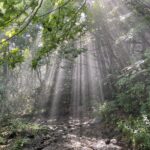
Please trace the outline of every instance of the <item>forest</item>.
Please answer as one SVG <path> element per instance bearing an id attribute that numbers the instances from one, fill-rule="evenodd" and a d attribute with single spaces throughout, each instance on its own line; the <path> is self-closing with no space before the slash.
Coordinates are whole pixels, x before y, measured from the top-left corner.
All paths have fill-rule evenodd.
<path id="1" fill-rule="evenodd" d="M 150 0 L 0 0 L 0 150 L 150 150 Z"/>

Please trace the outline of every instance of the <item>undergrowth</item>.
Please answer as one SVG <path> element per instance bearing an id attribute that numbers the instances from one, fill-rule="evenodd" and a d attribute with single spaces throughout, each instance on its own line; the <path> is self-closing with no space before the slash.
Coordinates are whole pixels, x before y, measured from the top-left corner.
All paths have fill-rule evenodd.
<path id="1" fill-rule="evenodd" d="M 145 56 L 145 60 L 141 67 L 140 65 L 136 66 L 136 69 L 133 65 L 131 70 L 119 76 L 114 86 L 115 86 L 116 90 L 113 95 L 115 95 L 113 99 L 110 99 L 103 103 L 99 105 L 97 113 L 102 119 L 105 124 L 109 124 L 110 126 L 114 126 L 121 134 L 121 138 L 129 145 L 127 146 L 131 148 L 134 150 L 149 150 L 150 148 L 150 76 L 149 78 L 150 70 L 150 50 L 148 50 Z"/>
<path id="2" fill-rule="evenodd" d="M 19 118 L 13 119 L 7 119 L 7 118 L 3 120 L 0 125 L 0 149 L 11 150 L 19 150 L 23 149 L 24 146 L 28 144 L 31 144 L 32 139 L 33 139 L 38 135 L 46 134 L 48 131 L 48 129 L 44 126 L 39 125 L 41 124 L 33 123 L 28 123 L 28 122 L 24 120 Z"/>

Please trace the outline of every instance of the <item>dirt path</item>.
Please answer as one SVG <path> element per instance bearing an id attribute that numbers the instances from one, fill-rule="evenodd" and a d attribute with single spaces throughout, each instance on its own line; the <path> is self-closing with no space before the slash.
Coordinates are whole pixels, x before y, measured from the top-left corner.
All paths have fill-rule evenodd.
<path id="1" fill-rule="evenodd" d="M 31 140 L 31 144 L 26 145 L 24 149 L 22 150 L 119 150 L 123 149 L 121 147 L 117 145 L 118 143 L 116 139 L 101 139 L 101 130 L 97 124 L 90 122 L 83 122 L 81 125 L 81 122 L 77 120 L 75 120 L 73 121 L 66 122 L 64 123 L 63 121 L 58 123 L 52 123 L 49 121 L 44 121 L 40 123 L 44 125 L 44 126 L 48 128 L 48 132 L 45 134 L 40 135 Z"/>

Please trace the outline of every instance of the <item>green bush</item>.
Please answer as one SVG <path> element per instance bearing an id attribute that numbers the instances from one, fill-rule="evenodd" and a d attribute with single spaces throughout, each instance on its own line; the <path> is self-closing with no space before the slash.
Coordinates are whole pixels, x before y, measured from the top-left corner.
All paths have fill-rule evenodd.
<path id="1" fill-rule="evenodd" d="M 21 139 L 17 139 L 14 144 L 12 150 L 19 150 L 23 149 L 23 146 L 29 142 L 29 139 L 23 138 L 19 138 Z"/>
<path id="2" fill-rule="evenodd" d="M 0 136 L 0 146 L 2 143 L 2 145 L 6 143 L 4 142 L 6 142 L 4 138 Z"/>
<path id="3" fill-rule="evenodd" d="M 47 135 L 48 131 L 49 133 L 49 128 L 46 126 L 35 123 L 29 122 L 27 120 L 20 118 L 11 118 L 7 119 L 7 118 L 1 122 L 0 127 L 0 145 L 4 145 L 8 146 L 8 149 L 13 150 L 20 150 L 24 149 L 24 148 L 32 143 L 32 137 L 33 139 L 37 136 L 40 136 Z"/>
<path id="4" fill-rule="evenodd" d="M 126 138 L 126 140 L 131 141 L 132 145 L 132 148 L 136 150 L 146 150 L 150 149 L 150 121 L 147 116 L 148 115 L 144 115 L 140 118 L 138 118 L 136 119 L 132 117 L 128 118 L 128 120 L 126 121 L 122 121 L 118 122 L 118 126 L 121 130 L 125 136 Z"/>
<path id="5" fill-rule="evenodd" d="M 130 71 L 123 74 L 119 76 L 114 85 L 116 90 L 115 90 L 113 94 L 115 99 L 111 99 L 104 103 L 100 105 L 97 109 L 98 114 L 103 120 L 111 125 L 115 125 L 115 129 L 117 127 L 122 134 L 122 139 L 124 139 L 125 138 L 129 145 L 127 146 L 131 147 L 136 150 L 149 150 L 150 148 L 150 76 L 149 78 L 150 70 L 150 50 L 147 50 L 145 56 L 144 55 L 145 60 L 143 65 L 142 63 L 142 68 L 136 68 L 133 64 L 132 68 L 130 65 Z"/>
<path id="6" fill-rule="evenodd" d="M 116 115 L 112 112 L 114 112 L 116 108 L 116 103 L 115 105 L 114 101 L 110 102 L 105 102 L 98 105 L 97 104 L 97 108 L 95 109 L 97 109 L 96 114 L 97 115 L 101 118 L 104 119 L 102 120 L 107 122 L 111 119 L 115 119 L 114 115 Z"/>

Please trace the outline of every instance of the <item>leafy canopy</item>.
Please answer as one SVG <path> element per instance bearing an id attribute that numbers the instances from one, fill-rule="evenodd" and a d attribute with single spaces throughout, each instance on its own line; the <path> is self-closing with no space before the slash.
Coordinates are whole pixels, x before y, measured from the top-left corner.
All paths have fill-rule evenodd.
<path id="1" fill-rule="evenodd" d="M 70 40 L 74 39 L 78 36 L 82 35 L 86 29 L 86 1 L 66 0 L 8 0 L 0 0 L 0 58 L 0 65 L 7 62 L 11 67 L 15 67 L 17 63 L 24 61 L 23 56 L 24 50 L 17 47 L 16 41 L 14 40 L 17 36 L 19 38 L 27 33 L 27 29 L 29 26 L 37 26 L 42 34 L 41 41 L 41 46 L 36 50 L 35 55 L 32 62 L 32 67 L 35 68 L 43 57 L 55 51 Z M 9 55 L 13 55 L 13 59 L 7 59 L 11 56 Z M 16 46 L 11 47 L 12 43 Z M 14 53 L 15 50 L 15 55 Z"/>

